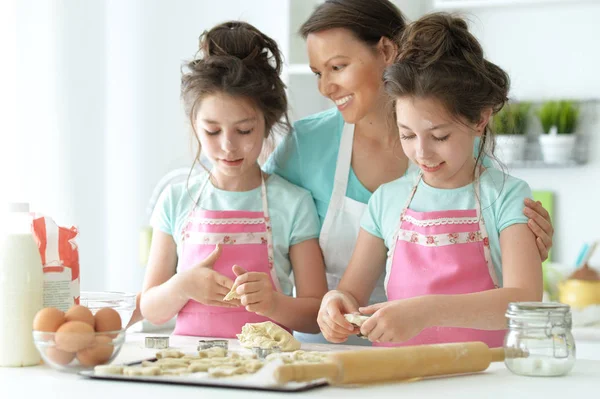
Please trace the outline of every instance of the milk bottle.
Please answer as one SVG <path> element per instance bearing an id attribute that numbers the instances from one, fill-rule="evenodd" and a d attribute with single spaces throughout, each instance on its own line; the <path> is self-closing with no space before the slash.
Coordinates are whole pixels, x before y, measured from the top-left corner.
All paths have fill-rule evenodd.
<path id="1" fill-rule="evenodd" d="M 37 244 L 33 237 L 31 230 L 31 217 L 29 213 L 29 205 L 25 203 L 12 203 L 7 206 L 0 204 L 0 366 L 9 367 L 17 367 L 35 365 L 40 364 L 40 356 L 33 343 L 32 326 L 35 314 L 42 308 L 43 298 L 43 275 L 42 264 Z"/>

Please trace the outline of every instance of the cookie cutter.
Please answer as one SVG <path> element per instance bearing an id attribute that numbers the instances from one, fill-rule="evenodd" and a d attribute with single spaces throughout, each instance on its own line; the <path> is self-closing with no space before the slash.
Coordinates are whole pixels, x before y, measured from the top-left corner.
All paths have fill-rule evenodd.
<path id="1" fill-rule="evenodd" d="M 145 340 L 145 348 L 162 349 L 167 349 L 169 346 L 169 337 L 146 337 Z"/>
<path id="2" fill-rule="evenodd" d="M 228 350 L 228 340 L 199 340 L 197 349 L 198 351 L 208 349 L 214 347 L 221 347 L 225 349 L 226 350 Z"/>
<path id="3" fill-rule="evenodd" d="M 273 353 L 279 353 L 281 352 L 281 348 L 277 346 L 273 346 L 275 347 L 269 348 L 253 347 L 252 350 L 255 355 L 260 359 L 264 359 L 269 355 Z"/>

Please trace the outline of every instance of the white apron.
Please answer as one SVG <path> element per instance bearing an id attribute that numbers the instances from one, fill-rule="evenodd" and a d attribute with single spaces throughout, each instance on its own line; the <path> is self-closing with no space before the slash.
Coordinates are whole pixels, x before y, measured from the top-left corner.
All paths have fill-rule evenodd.
<path id="1" fill-rule="evenodd" d="M 360 220 L 368 205 L 352 199 L 346 196 L 350 171 L 354 133 L 354 124 L 345 124 L 342 134 L 337 161 L 332 195 L 319 237 L 319 243 L 322 250 L 326 267 L 328 290 L 336 289 L 349 262 L 356 243 L 360 227 Z M 387 300 L 385 295 L 384 282 L 385 274 L 382 267 L 382 273 L 370 298 L 369 304 L 379 303 Z M 327 342 L 321 334 L 310 334 L 296 333 L 298 339 L 304 342 Z M 351 336 L 344 344 L 355 345 L 371 345 L 370 341 Z"/>

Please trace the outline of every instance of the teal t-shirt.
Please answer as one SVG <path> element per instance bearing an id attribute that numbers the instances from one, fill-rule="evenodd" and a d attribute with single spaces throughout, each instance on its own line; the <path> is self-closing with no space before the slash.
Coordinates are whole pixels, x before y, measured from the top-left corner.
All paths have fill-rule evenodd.
<path id="1" fill-rule="evenodd" d="M 480 177 L 480 193 L 483 216 L 489 238 L 492 261 L 498 276 L 500 286 L 502 286 L 502 262 L 499 237 L 502 230 L 514 224 L 527 223 L 527 217 L 523 215 L 524 199 L 532 196 L 530 186 L 524 181 L 506 174 L 500 170 L 488 167 Z M 411 178 L 402 178 L 380 186 L 369 200 L 368 209 L 364 214 L 361 223 L 361 227 L 374 236 L 384 239 L 387 249 L 391 248 L 393 236 L 398 226 L 401 213 L 416 181 L 418 175 Z M 421 180 L 409 208 L 415 211 L 420 212 L 475 209 L 476 201 L 473 184 L 454 189 L 440 189 L 431 187 Z M 389 271 L 390 259 L 385 270 Z"/>
<path id="2" fill-rule="evenodd" d="M 310 116 L 294 123 L 293 133 L 288 136 L 278 146 L 262 168 L 268 173 L 274 173 L 293 183 L 310 191 L 315 202 L 321 225 L 325 217 L 333 190 L 334 176 L 344 123 L 342 116 L 336 107 Z M 346 195 L 351 198 L 362 203 L 367 203 L 372 193 L 361 184 L 351 167 Z"/>
<path id="3" fill-rule="evenodd" d="M 332 193 L 337 160 L 344 124 L 344 119 L 336 107 L 331 109 L 312 115 L 295 122 L 293 132 L 280 143 L 262 168 L 269 174 L 275 173 L 287 180 L 310 191 L 314 199 L 321 224 L 323 223 L 329 204 Z M 350 171 L 346 196 L 356 201 L 366 204 L 369 200 L 372 194 L 360 181 L 351 166 Z M 418 168 L 411 164 L 406 174 L 410 174 Z M 488 167 L 487 160 L 484 164 Z"/>
<path id="4" fill-rule="evenodd" d="M 287 296 L 292 294 L 293 283 L 291 279 L 292 267 L 289 256 L 289 248 L 294 245 L 310 239 L 318 238 L 320 226 L 314 203 L 309 192 L 288 182 L 277 175 L 271 175 L 266 181 L 267 198 L 271 220 L 274 250 L 274 261 L 277 275 L 283 291 Z M 181 249 L 181 233 L 184 225 L 207 175 L 203 172 L 191 179 L 189 186 L 184 182 L 168 186 L 161 194 L 155 207 L 151 220 L 152 227 L 173 236 L 179 257 Z M 200 207 L 207 210 L 234 210 L 259 211 L 263 209 L 260 186 L 252 190 L 243 192 L 224 191 L 214 187 L 209 181 L 204 189 L 199 202 Z"/>

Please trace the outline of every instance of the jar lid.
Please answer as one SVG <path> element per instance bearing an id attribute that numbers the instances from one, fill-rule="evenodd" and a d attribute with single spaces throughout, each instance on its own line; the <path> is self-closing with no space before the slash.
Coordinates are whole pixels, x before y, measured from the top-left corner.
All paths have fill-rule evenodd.
<path id="1" fill-rule="evenodd" d="M 507 311 L 505 315 L 508 318 L 517 318 L 520 316 L 530 318 L 548 319 L 548 317 L 570 317 L 570 307 L 569 305 L 556 302 L 514 302 L 509 303 Z"/>

